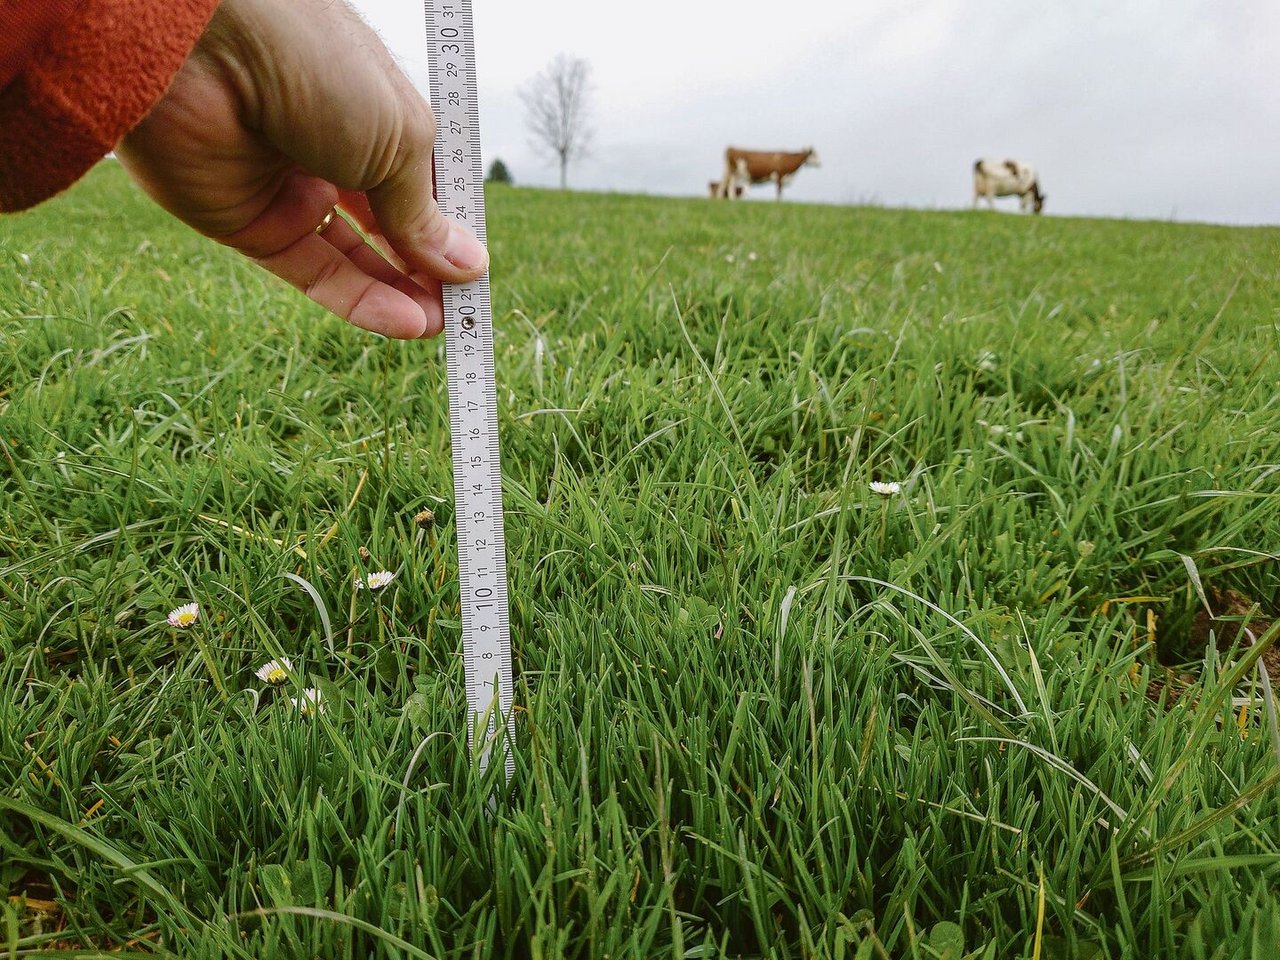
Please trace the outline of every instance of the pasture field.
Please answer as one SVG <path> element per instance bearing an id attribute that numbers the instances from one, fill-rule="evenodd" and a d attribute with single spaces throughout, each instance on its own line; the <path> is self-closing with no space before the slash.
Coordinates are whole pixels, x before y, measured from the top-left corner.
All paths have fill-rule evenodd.
<path id="1" fill-rule="evenodd" d="M 1275 957 L 1280 938 L 1280 745 L 1256 664 L 1272 665 L 1280 588 L 1280 230 L 493 190 L 490 206 L 518 711 L 515 780 L 496 804 L 466 756 L 443 344 L 385 342 L 340 323 L 236 257 L 172 224 L 107 164 L 68 195 L 0 228 L 0 956 L 575 958 L 854 957 L 866 960 Z M 320 689 L 326 710 L 308 720 L 289 705 L 306 686 Z M 253 671 L 284 655 L 294 671 L 277 690 Z M 195 626 L 175 630 L 165 614 L 188 601 L 201 605 Z M 355 590 L 355 578 L 381 568 L 397 575 L 382 591 Z M 871 492 L 871 480 L 902 484 L 890 497 Z"/>

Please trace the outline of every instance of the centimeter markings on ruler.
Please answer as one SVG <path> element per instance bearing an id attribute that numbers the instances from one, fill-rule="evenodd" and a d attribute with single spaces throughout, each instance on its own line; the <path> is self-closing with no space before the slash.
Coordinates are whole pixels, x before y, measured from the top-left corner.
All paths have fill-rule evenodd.
<path id="1" fill-rule="evenodd" d="M 468 744 L 486 770 L 494 747 L 502 751 L 507 779 L 512 775 L 512 676 L 501 472 L 498 441 L 497 400 L 489 279 L 488 275 L 466 284 L 443 284 L 444 318 L 455 493 L 455 510 L 468 712 Z M 430 97 L 437 124 L 434 171 L 437 201 L 443 213 L 486 240 L 483 173 L 479 124 L 471 0 L 425 0 L 426 31 L 430 58 Z M 506 737 L 499 735 L 501 722 L 507 723 Z M 481 719 L 487 720 L 487 729 L 475 729 Z"/>

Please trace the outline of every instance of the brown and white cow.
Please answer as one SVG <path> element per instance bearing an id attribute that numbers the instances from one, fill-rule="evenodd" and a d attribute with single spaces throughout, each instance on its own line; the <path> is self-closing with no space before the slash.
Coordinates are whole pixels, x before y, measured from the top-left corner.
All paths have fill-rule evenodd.
<path id="1" fill-rule="evenodd" d="M 1034 213 L 1041 214 L 1046 196 L 1041 191 L 1036 170 L 1030 165 L 1013 159 L 1001 160 L 982 158 L 974 163 L 974 192 L 973 207 L 977 207 L 980 199 L 985 196 L 989 206 L 994 209 L 994 197 L 1018 196 L 1021 210 L 1025 212 L 1029 209 Z"/>
<path id="2" fill-rule="evenodd" d="M 708 187 L 709 197 L 714 198 L 722 197 L 721 181 L 708 181 Z M 744 187 L 739 183 L 734 183 L 733 196 L 737 198 L 741 197 L 744 191 Z"/>
<path id="3" fill-rule="evenodd" d="M 781 200 L 783 187 L 803 165 L 820 166 L 816 152 L 810 147 L 798 152 L 774 151 L 751 151 L 729 146 L 725 155 L 725 170 L 721 181 L 720 196 L 741 196 L 740 189 L 752 184 L 772 182 L 776 187 L 776 199 Z"/>

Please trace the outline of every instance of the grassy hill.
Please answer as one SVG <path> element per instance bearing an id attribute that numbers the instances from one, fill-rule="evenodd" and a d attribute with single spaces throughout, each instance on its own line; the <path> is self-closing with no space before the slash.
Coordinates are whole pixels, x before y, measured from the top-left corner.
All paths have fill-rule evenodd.
<path id="1" fill-rule="evenodd" d="M 495 189 L 490 212 L 518 705 L 516 778 L 497 806 L 466 756 L 443 344 L 385 342 L 344 325 L 236 257 L 172 224 L 107 165 L 66 196 L 0 228 L 0 952 L 8 956 L 169 953 L 182 957 L 468 957 L 1236 958 L 1273 956 L 1280 939 L 1280 741 L 1255 664 L 1280 603 L 1280 230 L 656 199 Z M 280 655 L 293 661 L 290 681 L 272 690 L 253 671 Z M 315 685 L 328 709 L 307 721 L 289 703 Z M 382 592 L 355 591 L 354 578 L 377 568 L 397 573 Z M 191 629 L 170 628 L 165 613 L 193 601 L 202 613 Z M 901 483 L 894 496 L 873 494 L 871 480 Z"/>

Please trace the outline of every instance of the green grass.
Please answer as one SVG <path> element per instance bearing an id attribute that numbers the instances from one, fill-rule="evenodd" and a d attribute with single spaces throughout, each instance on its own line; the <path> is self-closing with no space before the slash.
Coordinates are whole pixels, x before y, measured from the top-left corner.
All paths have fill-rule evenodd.
<path id="1" fill-rule="evenodd" d="M 176 227 L 105 166 L 68 196 L 0 226 L 0 884 L 0 956 L 365 957 L 1193 958 L 1274 957 L 1280 938 L 1280 768 L 1252 653 L 1196 642 L 1197 576 L 1211 604 L 1232 589 L 1272 618 L 1280 603 L 1280 230 L 493 191 L 491 221 L 517 697 L 516 775 L 501 800 L 466 757 L 443 344 L 384 342 L 343 325 L 229 253 Z M 252 671 L 279 654 L 295 660 L 292 688 L 265 691 Z M 317 684 L 330 708 L 313 723 L 294 715 L 287 698 Z M 198 600 L 203 619 L 186 633 L 164 624 L 167 610 Z M 352 578 L 377 567 L 398 572 L 383 593 L 355 592 Z M 902 481 L 900 496 L 873 496 L 871 479 Z M 413 525 L 423 506 L 436 511 L 432 531 Z"/>

